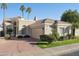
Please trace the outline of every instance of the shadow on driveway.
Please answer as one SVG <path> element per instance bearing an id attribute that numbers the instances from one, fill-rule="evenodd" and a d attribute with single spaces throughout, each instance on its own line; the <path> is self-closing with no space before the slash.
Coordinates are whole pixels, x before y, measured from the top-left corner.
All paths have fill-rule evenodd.
<path id="1" fill-rule="evenodd" d="M 41 44 L 42 45 L 46 45 L 48 43 L 37 43 L 40 41 L 38 39 L 30 38 L 17 38 L 13 37 L 13 38 L 7 40 L 12 40 L 21 41 L 25 41 L 32 45 L 37 45 Z"/>

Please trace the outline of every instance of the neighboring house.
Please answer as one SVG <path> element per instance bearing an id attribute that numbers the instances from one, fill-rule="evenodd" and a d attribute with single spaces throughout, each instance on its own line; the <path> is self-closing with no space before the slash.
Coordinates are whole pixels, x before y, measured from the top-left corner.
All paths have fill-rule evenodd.
<path id="1" fill-rule="evenodd" d="M 6 31 L 4 32 L 6 32 L 5 36 L 7 34 L 6 30 L 7 32 L 7 28 L 12 28 L 13 30 L 12 36 L 13 34 L 13 36 L 24 35 L 29 35 L 34 38 L 40 38 L 40 34 L 41 35 L 47 34 L 46 35 L 52 34 L 52 32 L 53 26 L 52 28 L 53 24 L 54 26 L 55 20 L 47 18 L 42 20 L 25 20 L 24 18 L 18 17 L 15 17 L 11 18 L 5 19 L 5 23 L 4 27 Z M 67 33 L 71 34 L 71 28 L 72 24 L 66 22 L 60 21 L 57 20 L 57 31 L 59 34 L 59 36 L 63 36 L 69 34 Z M 76 35 L 79 35 L 79 33 L 76 33 Z M 77 32 L 79 31 L 78 29 Z"/>

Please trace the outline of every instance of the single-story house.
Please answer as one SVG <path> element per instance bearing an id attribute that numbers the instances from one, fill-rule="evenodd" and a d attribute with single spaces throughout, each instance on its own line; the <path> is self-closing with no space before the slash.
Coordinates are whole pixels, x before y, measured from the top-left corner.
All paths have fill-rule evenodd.
<path id="1" fill-rule="evenodd" d="M 61 36 L 65 35 L 69 33 L 71 33 L 71 28 L 72 24 L 70 24 L 70 23 L 58 20 L 49 19 L 49 18 L 38 20 L 27 20 L 23 18 L 19 17 L 15 17 L 11 18 L 6 18 L 4 22 L 5 23 L 4 26 L 5 31 L 3 32 L 6 32 L 5 35 L 7 34 L 7 28 L 12 28 L 13 30 L 12 35 L 17 37 L 19 35 L 29 35 L 34 38 L 40 38 L 40 34 L 41 35 L 47 34 L 46 35 L 52 34 L 52 31 L 53 27 L 52 26 L 54 25 L 55 21 L 57 22 L 56 27 L 57 25 L 57 31 L 59 34 L 59 36 Z M 77 37 L 79 34 L 79 29 L 76 29 L 75 34 Z"/>

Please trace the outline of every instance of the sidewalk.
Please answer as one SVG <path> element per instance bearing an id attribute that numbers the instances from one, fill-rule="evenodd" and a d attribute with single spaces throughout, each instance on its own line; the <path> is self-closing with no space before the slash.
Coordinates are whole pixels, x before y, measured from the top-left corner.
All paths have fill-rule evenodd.
<path id="1" fill-rule="evenodd" d="M 65 54 L 74 52 L 78 50 L 79 50 L 79 43 L 75 43 L 77 44 L 66 45 L 57 47 L 47 48 L 43 50 L 47 52 L 45 53 L 50 56 L 59 56 Z"/>
<path id="2" fill-rule="evenodd" d="M 41 49 L 43 51 L 38 50 L 41 52 L 39 54 L 38 52 L 35 54 L 29 54 L 30 57 L 31 55 L 34 56 L 63 56 L 61 55 L 66 54 L 74 52 L 79 50 L 79 43 L 75 43 L 77 44 L 73 44 L 61 46 L 49 48 Z M 27 55 L 27 53 L 22 53 L 20 54 L 16 54 L 19 55 Z"/>

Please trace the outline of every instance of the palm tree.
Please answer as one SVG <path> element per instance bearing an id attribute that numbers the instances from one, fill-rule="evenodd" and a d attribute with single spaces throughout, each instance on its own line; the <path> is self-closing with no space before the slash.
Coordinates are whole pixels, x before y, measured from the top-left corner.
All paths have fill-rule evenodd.
<path id="1" fill-rule="evenodd" d="M 26 13 L 28 13 L 27 19 L 28 18 L 29 20 L 29 15 L 31 12 L 31 8 L 29 7 L 27 8 L 26 9 Z M 29 25 L 26 32 L 28 33 L 29 32 L 29 27 L 30 29 Z M 28 35 L 29 35 L 30 34 L 28 34 Z"/>
<path id="2" fill-rule="evenodd" d="M 6 34 L 5 27 L 4 28 L 5 22 L 4 24 L 5 18 L 5 13 L 7 9 L 7 4 L 6 3 L 2 3 L 1 6 L 2 11 L 3 9 L 3 26 L 4 36 Z"/>
<path id="3" fill-rule="evenodd" d="M 26 10 L 27 14 L 28 12 L 28 17 L 27 17 L 29 20 L 29 14 L 30 14 L 32 10 L 31 7 L 28 7 Z"/>
<path id="4" fill-rule="evenodd" d="M 24 17 L 25 6 L 23 4 L 22 6 L 21 4 L 20 9 L 22 13 L 22 17 Z"/>
<path id="5" fill-rule="evenodd" d="M 2 11 L 3 9 L 3 20 L 5 17 L 5 13 L 7 9 L 7 4 L 6 3 L 2 3 L 1 6 Z"/>

